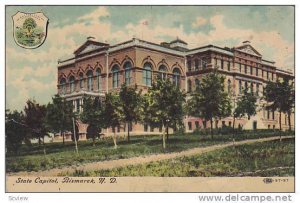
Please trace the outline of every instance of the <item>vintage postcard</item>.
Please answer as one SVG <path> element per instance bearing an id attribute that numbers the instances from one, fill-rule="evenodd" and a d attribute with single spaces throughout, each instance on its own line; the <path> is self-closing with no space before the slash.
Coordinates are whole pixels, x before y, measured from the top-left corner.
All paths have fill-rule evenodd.
<path id="1" fill-rule="evenodd" d="M 272 6 L 219 6 L 215 5 L 173 6 L 109 6 L 93 5 L 27 6 L 5 5 L 5 101 L 5 154 L 6 192 L 200 192 L 295 192 L 295 6 L 290 5 Z"/>

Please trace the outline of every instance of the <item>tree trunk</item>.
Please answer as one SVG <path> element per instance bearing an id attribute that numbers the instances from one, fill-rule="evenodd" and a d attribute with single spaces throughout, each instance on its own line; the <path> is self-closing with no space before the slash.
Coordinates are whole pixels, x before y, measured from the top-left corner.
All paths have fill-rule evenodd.
<path id="1" fill-rule="evenodd" d="M 93 136 L 93 148 L 95 145 L 95 140 L 96 136 L 94 134 Z"/>
<path id="2" fill-rule="evenodd" d="M 130 142 L 130 129 L 129 122 L 127 122 L 127 141 Z"/>
<path id="3" fill-rule="evenodd" d="M 169 141 L 169 137 L 168 124 L 166 127 L 167 140 L 168 141 Z"/>
<path id="4" fill-rule="evenodd" d="M 46 155 L 46 151 L 44 139 L 44 135 L 43 138 L 43 149 L 44 155 Z"/>
<path id="5" fill-rule="evenodd" d="M 291 112 L 288 112 L 288 119 L 289 131 L 291 131 Z"/>
<path id="6" fill-rule="evenodd" d="M 114 149 L 117 149 L 117 141 L 116 138 L 117 140 L 115 129 L 114 127 L 113 137 L 114 147 Z"/>
<path id="7" fill-rule="evenodd" d="M 235 121 L 236 119 L 234 115 L 233 117 L 233 138 L 232 136 L 233 145 L 235 145 Z"/>
<path id="8" fill-rule="evenodd" d="M 165 142 L 166 129 L 167 129 L 164 125 L 163 138 L 162 136 L 163 140 L 163 144 L 162 142 L 163 145 L 163 149 L 167 148 L 166 147 L 166 140 Z"/>
<path id="9" fill-rule="evenodd" d="M 63 146 L 65 143 L 65 137 L 63 132 L 61 130 L 61 135 L 63 138 Z"/>
<path id="10" fill-rule="evenodd" d="M 213 140 L 213 121 L 211 117 L 210 122 L 210 127 L 211 137 Z"/>
<path id="11" fill-rule="evenodd" d="M 282 139 L 281 136 L 281 132 L 282 128 L 281 123 L 281 111 L 279 111 L 279 120 L 280 132 L 279 131 L 280 135 L 280 143 Z"/>

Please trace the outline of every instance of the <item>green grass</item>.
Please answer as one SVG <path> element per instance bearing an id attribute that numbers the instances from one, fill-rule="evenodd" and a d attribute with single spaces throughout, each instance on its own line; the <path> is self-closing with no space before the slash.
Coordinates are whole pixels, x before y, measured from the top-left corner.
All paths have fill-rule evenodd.
<path id="1" fill-rule="evenodd" d="M 23 145 L 18 156 L 6 156 L 6 172 L 33 171 L 44 170 L 54 168 L 60 168 L 65 166 L 78 165 L 85 163 L 107 160 L 121 159 L 152 154 L 177 152 L 196 147 L 203 147 L 227 142 L 231 141 L 232 135 L 215 135 L 213 141 L 209 135 L 202 135 L 192 134 L 184 135 L 178 134 L 176 135 L 170 135 L 170 139 L 167 142 L 167 149 L 163 150 L 162 145 L 161 136 L 139 136 L 131 137 L 130 143 L 124 140 L 118 140 L 118 149 L 113 149 L 113 142 L 111 138 L 97 141 L 96 146 L 93 147 L 91 141 L 82 141 L 78 143 L 79 152 L 79 156 L 76 155 L 75 150 L 74 143 L 70 142 L 64 144 L 60 143 L 49 143 L 45 145 L 46 155 L 44 155 L 44 148 L 35 144 L 29 147 L 30 146 Z M 236 140 L 251 139 L 255 139 L 261 137 L 265 137 L 274 136 L 274 133 L 265 133 L 265 136 L 260 133 L 248 135 L 244 134 L 237 137 Z"/>
<path id="2" fill-rule="evenodd" d="M 249 144 L 233 147 L 228 147 L 224 149 L 211 152 L 205 154 L 167 160 L 154 162 L 132 166 L 123 167 L 109 170 L 103 170 L 91 172 L 77 171 L 73 174 L 69 175 L 78 176 L 148 176 L 171 177 L 203 177 L 226 176 L 294 176 L 294 159 L 295 153 L 294 148 L 295 146 L 294 139 L 285 139 L 281 142 L 278 140 L 274 141 Z"/>

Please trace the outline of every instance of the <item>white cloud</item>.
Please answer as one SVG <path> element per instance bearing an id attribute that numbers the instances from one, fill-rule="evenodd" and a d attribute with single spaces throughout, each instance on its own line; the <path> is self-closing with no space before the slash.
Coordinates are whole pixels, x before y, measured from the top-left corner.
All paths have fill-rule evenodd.
<path id="1" fill-rule="evenodd" d="M 208 20 L 207 19 L 200 16 L 198 17 L 197 17 L 195 21 L 192 23 L 192 27 L 197 28 L 202 26 L 208 23 Z"/>

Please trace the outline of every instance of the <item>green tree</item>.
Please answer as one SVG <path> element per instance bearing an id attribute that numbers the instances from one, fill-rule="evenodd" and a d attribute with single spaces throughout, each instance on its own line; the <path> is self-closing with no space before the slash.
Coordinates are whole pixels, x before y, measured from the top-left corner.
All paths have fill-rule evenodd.
<path id="1" fill-rule="evenodd" d="M 264 98 L 266 102 L 265 107 L 267 110 L 278 111 L 279 113 L 279 127 L 280 131 L 282 130 L 281 115 L 283 113 L 287 113 L 289 116 L 289 127 L 290 125 L 290 116 L 292 111 L 294 107 L 294 92 L 293 83 L 290 84 L 289 78 L 285 78 L 281 81 L 277 80 L 276 82 L 268 81 L 266 86 L 264 90 Z M 281 138 L 281 133 L 280 135 L 280 140 Z"/>
<path id="2" fill-rule="evenodd" d="M 120 99 L 119 94 L 115 93 L 107 93 L 105 96 L 105 98 L 103 108 L 103 113 L 102 115 L 104 119 L 104 124 L 106 128 L 112 128 L 113 134 L 112 139 L 113 137 L 114 147 L 116 150 L 117 148 L 117 143 L 116 128 L 118 128 L 119 129 L 124 119 L 124 115 L 121 102 Z"/>
<path id="3" fill-rule="evenodd" d="M 137 122 L 141 120 L 141 116 L 142 100 L 141 91 L 137 91 L 137 86 L 133 87 L 128 87 L 124 84 L 121 88 L 119 95 L 120 95 L 120 99 L 123 115 L 124 113 L 124 123 L 126 124 L 127 128 L 127 137 L 128 143 L 130 140 L 130 126 L 131 128 L 133 122 Z"/>
<path id="4" fill-rule="evenodd" d="M 87 135 L 88 138 L 92 138 L 93 142 L 93 146 L 95 146 L 95 140 L 96 136 L 100 133 L 102 127 L 104 127 L 104 123 L 102 115 L 103 111 L 102 105 L 101 102 L 100 97 L 84 97 L 83 100 L 83 110 L 80 114 L 80 120 L 85 123 L 88 124 Z"/>
<path id="5" fill-rule="evenodd" d="M 47 126 L 46 128 L 45 122 L 47 110 L 45 105 L 41 105 L 39 104 L 34 100 L 28 100 L 24 109 L 25 114 L 24 119 L 24 123 L 27 127 L 31 138 L 35 138 L 38 139 L 39 146 L 41 144 L 41 140 L 43 140 L 43 145 L 44 143 L 44 138 L 45 136 L 49 136 Z"/>
<path id="6" fill-rule="evenodd" d="M 163 134 L 162 138 L 163 148 L 166 148 L 166 141 L 165 137 L 167 133 L 167 140 L 169 135 L 168 130 L 169 127 L 177 127 L 174 125 L 178 125 L 182 124 L 182 122 L 184 115 L 184 109 L 185 95 L 178 87 L 173 84 L 168 80 L 158 80 L 157 82 L 152 84 L 148 91 L 144 96 L 143 109 L 143 118 L 144 122 L 149 124 L 153 127 L 161 127 L 163 130 Z"/>
<path id="7" fill-rule="evenodd" d="M 37 25 L 34 19 L 32 18 L 28 18 L 24 21 L 23 25 L 23 29 L 27 30 L 26 31 L 26 33 L 29 37 L 31 35 L 33 30 L 37 27 Z"/>
<path id="8" fill-rule="evenodd" d="M 73 118 L 74 116 L 73 109 L 71 104 L 57 94 L 52 98 L 52 103 L 49 103 L 47 106 L 46 123 L 50 130 L 54 133 L 60 133 L 63 138 L 63 145 L 65 142 L 65 132 L 70 131 L 68 132 L 73 132 L 72 116 Z"/>
<path id="9" fill-rule="evenodd" d="M 233 113 L 233 140 L 234 142 L 235 130 L 235 124 L 236 118 L 247 116 L 247 117 L 249 121 L 250 117 L 256 115 L 256 111 L 257 107 L 256 102 L 258 98 L 251 92 L 249 92 L 249 89 L 245 89 L 242 96 L 238 97 L 235 106 Z"/>
<path id="10" fill-rule="evenodd" d="M 213 140 L 213 119 L 218 118 L 220 119 L 229 116 L 231 113 L 231 108 L 232 108 L 230 99 L 227 93 L 224 89 L 224 82 L 225 78 L 218 73 L 216 69 L 214 71 L 208 74 L 203 77 L 198 88 L 193 92 L 189 101 L 188 102 L 188 114 L 192 116 L 204 118 L 205 122 L 210 120 L 210 128 L 212 138 Z"/>
<path id="11" fill-rule="evenodd" d="M 11 153 L 18 154 L 23 141 L 26 141 L 27 137 L 27 128 L 25 124 L 24 123 L 24 114 L 15 110 L 16 111 L 11 112 L 8 110 L 6 110 L 5 114 L 5 138 L 7 153 Z"/>

